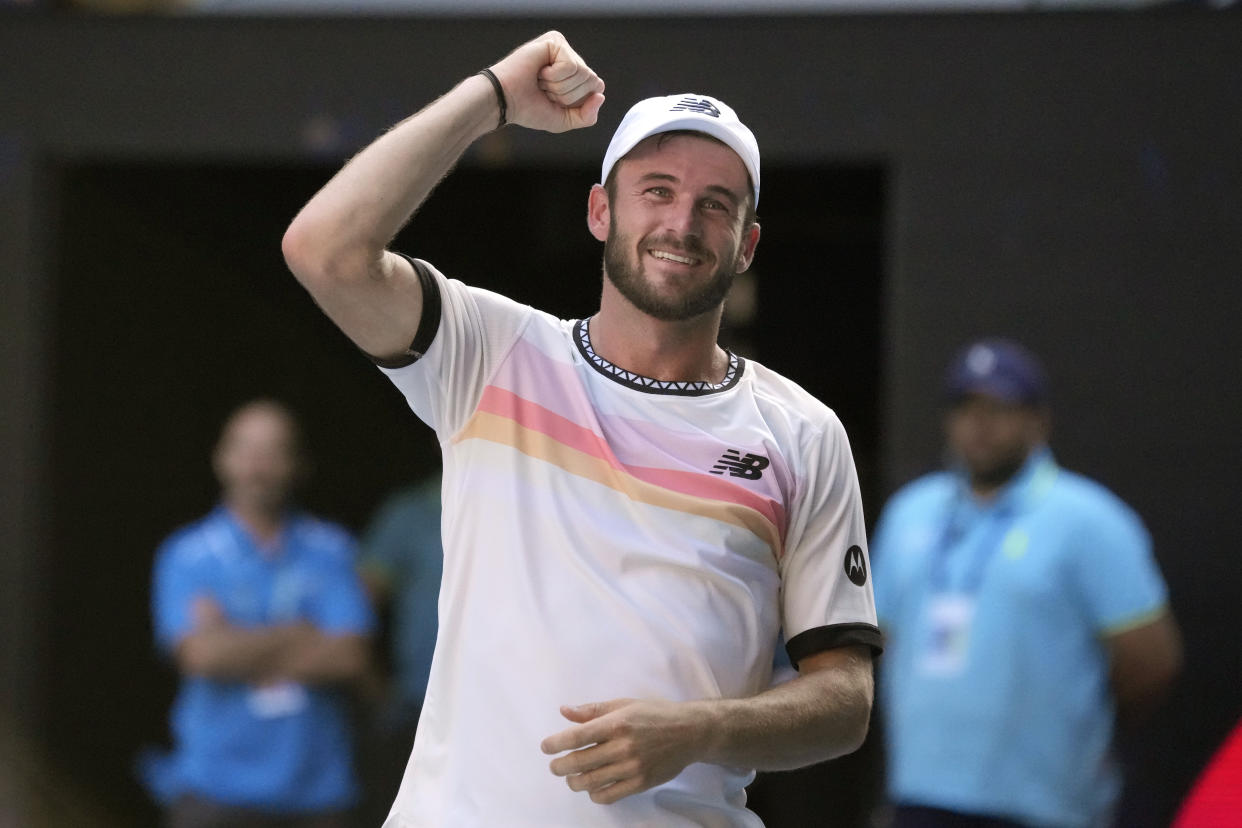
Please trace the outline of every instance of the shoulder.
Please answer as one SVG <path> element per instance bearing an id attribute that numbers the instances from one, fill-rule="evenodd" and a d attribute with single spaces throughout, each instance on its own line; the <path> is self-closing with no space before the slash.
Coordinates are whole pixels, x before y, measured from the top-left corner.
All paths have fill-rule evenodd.
<path id="1" fill-rule="evenodd" d="M 754 360 L 747 360 L 746 371 L 750 374 L 749 383 L 755 402 L 765 419 L 781 421 L 792 431 L 808 438 L 822 437 L 845 438 L 845 429 L 835 412 L 826 404 L 792 380 Z"/>
<path id="2" fill-rule="evenodd" d="M 469 285 L 457 279 L 446 276 L 433 265 L 425 260 L 415 259 L 401 254 L 418 269 L 422 269 L 429 275 L 440 294 L 442 300 L 454 305 L 468 304 L 476 307 L 483 313 L 493 312 L 511 315 L 526 315 L 542 318 L 555 324 L 555 317 L 503 294 L 481 287 Z"/>
<path id="3" fill-rule="evenodd" d="M 1102 484 L 1086 476 L 1061 468 L 1049 499 L 1062 519 L 1070 519 L 1085 527 L 1094 527 L 1101 531 L 1133 533 L 1145 535 L 1146 531 L 1141 518 L 1136 511 L 1118 496 Z"/>
<path id="4" fill-rule="evenodd" d="M 228 554 L 228 529 L 222 525 L 219 517 L 213 513 L 181 526 L 168 535 L 157 550 L 156 557 L 157 565 L 163 567 L 188 567 Z"/>

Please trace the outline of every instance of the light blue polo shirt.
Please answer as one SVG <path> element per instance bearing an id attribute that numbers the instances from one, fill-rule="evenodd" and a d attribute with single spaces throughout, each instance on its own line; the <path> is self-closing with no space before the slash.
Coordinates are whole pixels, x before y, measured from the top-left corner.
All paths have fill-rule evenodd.
<path id="1" fill-rule="evenodd" d="M 145 762 L 144 777 L 159 798 L 166 800 L 188 791 L 223 803 L 290 812 L 344 808 L 356 799 L 345 698 L 336 689 L 298 684 L 258 687 L 243 683 L 185 677 L 171 713 L 175 750 L 164 758 Z M 264 556 L 229 511 L 221 506 L 204 519 L 177 532 L 166 541 L 157 554 L 152 595 L 153 614 L 158 645 L 169 654 L 192 629 L 191 607 L 196 596 L 207 596 L 221 606 L 231 624 L 248 627 L 307 622 L 330 634 L 369 634 L 376 622 L 355 570 L 355 549 L 351 537 L 341 528 L 304 515 L 290 516 L 274 553 Z"/>
<path id="2" fill-rule="evenodd" d="M 1018 475 L 989 504 L 978 504 L 961 476 L 947 471 L 925 476 L 900 490 L 884 508 L 871 545 L 877 609 L 887 640 L 880 695 L 887 723 L 889 796 L 896 802 L 1005 817 L 1039 826 L 1091 826 L 1109 813 L 1120 791 L 1120 776 L 1110 753 L 1114 716 L 1105 637 L 1151 621 L 1166 607 L 1166 588 L 1152 556 L 1149 537 L 1136 513 L 1101 485 L 1058 467 L 1047 448 L 1034 452 Z"/>

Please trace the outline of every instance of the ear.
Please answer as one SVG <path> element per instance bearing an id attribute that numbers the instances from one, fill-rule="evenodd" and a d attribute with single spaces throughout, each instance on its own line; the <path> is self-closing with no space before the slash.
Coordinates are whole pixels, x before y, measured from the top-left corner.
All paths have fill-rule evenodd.
<path id="1" fill-rule="evenodd" d="M 606 190 L 602 185 L 596 184 L 591 189 L 588 200 L 588 210 L 587 221 L 590 232 L 597 240 L 603 242 L 607 240 L 610 228 L 610 208 L 608 194 Z"/>
<path id="2" fill-rule="evenodd" d="M 741 273 L 747 270 L 753 261 L 755 253 L 760 236 L 760 225 L 757 223 L 752 223 L 748 229 L 744 231 L 745 235 L 742 245 L 742 250 L 737 263 L 736 272 Z"/>

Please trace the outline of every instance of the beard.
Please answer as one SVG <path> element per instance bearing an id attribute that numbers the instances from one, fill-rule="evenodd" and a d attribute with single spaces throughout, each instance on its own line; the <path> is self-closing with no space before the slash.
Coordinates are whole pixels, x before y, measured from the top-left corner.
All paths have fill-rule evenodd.
<path id="1" fill-rule="evenodd" d="M 967 462 L 967 469 L 973 487 L 986 490 L 998 489 L 1016 476 L 1021 470 L 1027 461 L 1030 451 L 1026 445 L 998 457 L 990 458 L 987 462 L 977 461 L 973 463 Z"/>
<path id="2" fill-rule="evenodd" d="M 618 232 L 614 219 L 604 249 L 604 275 L 628 301 L 645 314 L 662 321 L 684 321 L 718 308 L 727 296 L 736 275 L 736 266 L 740 250 L 720 261 L 706 282 L 674 295 L 663 295 L 646 276 L 643 269 L 641 254 L 631 238 Z M 656 242 L 697 257 L 703 257 L 707 251 L 694 236 L 681 240 L 660 237 Z M 632 252 L 639 256 L 639 261 L 632 265 L 626 256 Z"/>

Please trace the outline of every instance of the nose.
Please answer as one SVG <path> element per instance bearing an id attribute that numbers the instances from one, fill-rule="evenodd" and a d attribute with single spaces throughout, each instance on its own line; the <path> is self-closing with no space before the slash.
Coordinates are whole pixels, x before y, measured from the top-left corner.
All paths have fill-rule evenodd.
<path id="1" fill-rule="evenodd" d="M 693 202 L 687 199 L 678 199 L 668 205 L 664 218 L 665 229 L 679 238 L 691 236 L 697 238 L 701 235 L 700 218 Z"/>

